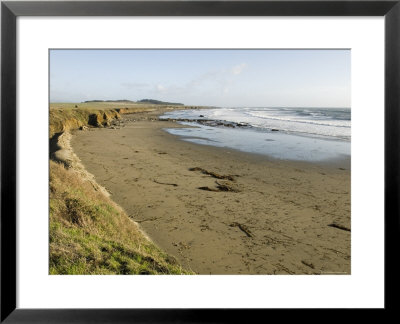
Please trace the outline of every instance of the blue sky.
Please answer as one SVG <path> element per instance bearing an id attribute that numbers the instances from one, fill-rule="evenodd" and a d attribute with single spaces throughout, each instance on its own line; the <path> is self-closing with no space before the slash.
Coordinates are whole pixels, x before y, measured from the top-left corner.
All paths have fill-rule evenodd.
<path id="1" fill-rule="evenodd" d="M 165 101 L 179 102 L 190 105 L 281 107 L 350 107 L 351 63 L 350 50 L 50 50 L 50 102 L 78 102 L 97 99 L 104 100 L 122 99 L 137 100 L 147 98 Z"/>

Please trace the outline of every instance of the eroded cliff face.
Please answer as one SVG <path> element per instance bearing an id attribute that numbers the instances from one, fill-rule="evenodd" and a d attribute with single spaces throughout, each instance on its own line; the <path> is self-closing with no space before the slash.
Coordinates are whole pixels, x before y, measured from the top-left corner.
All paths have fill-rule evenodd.
<path id="1" fill-rule="evenodd" d="M 71 146 L 71 131 L 78 129 L 84 130 L 93 127 L 107 127 L 120 122 L 120 113 L 117 109 L 99 110 L 71 109 L 50 109 L 49 133 L 50 137 L 50 177 L 49 181 L 50 193 L 50 243 L 49 270 L 50 274 L 195 274 L 191 271 L 183 269 L 177 262 L 175 258 L 167 254 L 155 245 L 139 225 L 131 219 L 121 207 L 111 200 L 109 192 L 97 183 L 94 176 L 86 170 L 80 159 L 74 152 Z M 131 113 L 147 111 L 146 109 L 125 109 L 122 113 Z"/>
<path id="2" fill-rule="evenodd" d="M 115 107 L 115 103 L 110 103 L 109 107 L 104 108 L 105 105 L 84 105 L 66 104 L 51 104 L 49 114 L 49 135 L 50 139 L 57 134 L 67 131 L 78 129 L 84 129 L 87 127 L 110 127 L 112 124 L 121 119 L 121 115 L 126 114 L 131 114 L 156 111 L 167 111 L 177 109 L 198 109 L 202 107 L 188 106 L 154 105 L 135 105 L 128 107 Z"/>
<path id="3" fill-rule="evenodd" d="M 55 134 L 80 128 L 84 126 L 88 126 L 99 127 L 109 126 L 111 121 L 115 119 L 120 119 L 120 114 L 115 109 L 94 111 L 79 109 L 71 109 L 67 110 L 63 109 L 50 109 L 49 121 L 49 135 L 51 139 Z"/>
<path id="4" fill-rule="evenodd" d="M 112 111 L 107 111 L 95 113 L 90 115 L 89 116 L 88 124 L 95 127 L 100 127 L 109 126 L 111 125 L 111 121 L 115 119 L 120 119 L 120 115 L 117 111 L 111 110 Z"/>

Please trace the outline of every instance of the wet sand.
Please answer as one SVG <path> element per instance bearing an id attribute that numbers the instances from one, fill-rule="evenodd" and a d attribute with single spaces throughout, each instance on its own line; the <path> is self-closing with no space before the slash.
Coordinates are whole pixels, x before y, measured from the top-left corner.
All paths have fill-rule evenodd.
<path id="1" fill-rule="evenodd" d="M 123 116 L 125 127 L 107 128 L 95 128 L 84 131 L 74 131 L 71 144 L 74 150 L 88 171 L 94 175 L 97 182 L 111 192 L 111 198 L 121 206 L 163 250 L 176 257 L 181 264 L 200 274 L 350 274 L 351 227 L 350 222 L 350 162 L 323 164 L 283 161 L 271 159 L 266 156 L 245 153 L 229 149 L 200 145 L 183 141 L 176 136 L 166 133 L 163 128 L 182 127 L 172 121 L 158 121 L 156 112 Z"/>

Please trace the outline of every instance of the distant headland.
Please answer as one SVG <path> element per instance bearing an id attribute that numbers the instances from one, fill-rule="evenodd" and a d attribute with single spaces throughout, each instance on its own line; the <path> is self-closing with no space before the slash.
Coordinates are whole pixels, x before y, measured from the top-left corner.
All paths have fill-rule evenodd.
<path id="1" fill-rule="evenodd" d="M 153 99 L 144 99 L 136 101 L 135 101 L 124 99 L 120 100 L 92 100 L 82 102 L 84 103 L 90 103 L 105 102 L 109 102 L 128 103 L 137 103 L 146 104 L 165 105 L 175 105 L 173 106 L 180 105 L 185 105 L 182 103 L 177 103 L 161 101 Z"/>

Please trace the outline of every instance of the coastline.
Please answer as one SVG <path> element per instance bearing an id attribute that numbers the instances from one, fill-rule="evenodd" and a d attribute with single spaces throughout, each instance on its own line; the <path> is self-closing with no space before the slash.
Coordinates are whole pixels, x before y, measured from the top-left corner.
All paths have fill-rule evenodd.
<path id="1" fill-rule="evenodd" d="M 153 107 L 114 108 L 98 109 L 92 108 L 67 110 L 51 107 L 50 112 L 49 136 L 50 152 L 49 171 L 50 175 L 49 184 L 49 212 L 49 274 L 54 275 L 67 274 L 71 275 L 132 274 L 175 274 L 179 275 L 196 274 L 190 270 L 182 267 L 173 256 L 167 254 L 157 246 L 135 221 L 126 214 L 123 208 L 111 200 L 109 192 L 102 186 L 98 184 L 94 176 L 87 170 L 73 150 L 70 144 L 72 131 L 78 129 L 86 130 L 92 127 L 107 127 L 121 120 L 121 114 L 142 111 L 155 111 Z"/>
<path id="2" fill-rule="evenodd" d="M 98 184 L 106 188 L 111 196 L 160 248 L 172 255 L 184 266 L 200 274 L 351 274 L 350 265 L 350 179 L 349 162 L 347 168 L 340 168 L 335 164 L 321 164 L 305 162 L 282 161 L 255 154 L 187 142 L 162 130 L 168 128 L 184 127 L 171 121 L 159 121 L 158 116 L 164 112 L 159 110 L 123 115 L 121 121 L 124 127 L 91 128 L 84 131 L 74 130 L 71 142 L 73 149 L 88 172 L 94 175 Z"/>

